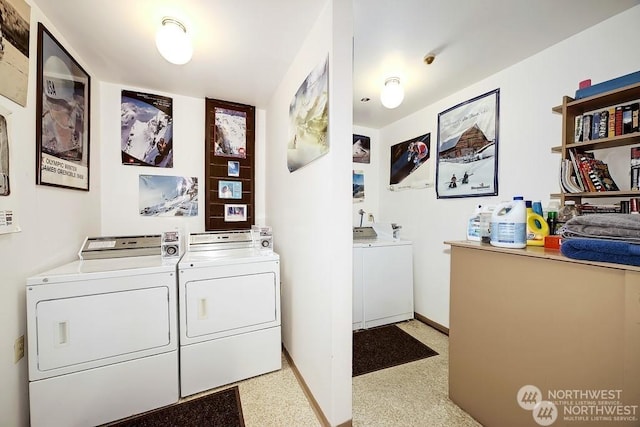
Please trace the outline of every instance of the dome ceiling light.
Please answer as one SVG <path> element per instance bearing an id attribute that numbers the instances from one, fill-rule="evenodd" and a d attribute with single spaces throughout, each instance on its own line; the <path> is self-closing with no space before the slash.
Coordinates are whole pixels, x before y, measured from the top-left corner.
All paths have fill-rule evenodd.
<path id="1" fill-rule="evenodd" d="M 168 62 L 179 65 L 185 64 L 191 60 L 193 52 L 192 44 L 185 25 L 181 22 L 174 18 L 168 17 L 162 18 L 162 24 L 156 35 L 156 45 L 159 52 Z"/>
<path id="2" fill-rule="evenodd" d="M 398 77 L 390 77 L 385 80 L 384 86 L 381 93 L 381 102 L 384 107 L 391 109 L 398 107 L 402 102 L 404 98 L 404 90 Z"/>

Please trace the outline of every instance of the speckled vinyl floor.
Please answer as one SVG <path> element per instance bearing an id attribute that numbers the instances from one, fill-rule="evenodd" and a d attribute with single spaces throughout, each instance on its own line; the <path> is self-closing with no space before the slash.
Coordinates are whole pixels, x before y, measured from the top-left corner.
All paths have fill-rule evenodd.
<path id="1" fill-rule="evenodd" d="M 416 320 L 398 323 L 399 327 L 436 351 L 438 355 L 390 368 L 366 374 L 353 378 L 353 427 L 401 427 L 437 427 L 482 426 L 469 415 L 452 402 L 448 397 L 448 337 L 432 328 Z"/>
<path id="2" fill-rule="evenodd" d="M 399 323 L 398 326 L 439 353 L 435 356 L 363 375 L 353 378 L 353 415 L 352 426 L 357 427 L 437 427 L 482 426 L 448 399 L 448 337 L 432 328 L 416 320 Z M 242 381 L 238 383 L 244 419 L 246 427 L 293 427 L 322 426 L 307 400 L 287 360 L 283 357 L 283 368 L 279 371 Z"/>

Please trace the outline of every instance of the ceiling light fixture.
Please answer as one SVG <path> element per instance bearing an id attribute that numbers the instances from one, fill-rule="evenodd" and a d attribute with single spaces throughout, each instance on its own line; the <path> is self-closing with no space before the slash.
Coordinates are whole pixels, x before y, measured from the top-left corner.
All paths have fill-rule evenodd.
<path id="1" fill-rule="evenodd" d="M 174 64 L 181 65 L 189 62 L 192 57 L 193 49 L 190 38 L 185 27 L 181 22 L 174 18 L 168 17 L 162 18 L 162 24 L 156 35 L 156 46 L 161 55 L 168 61 Z"/>
<path id="2" fill-rule="evenodd" d="M 384 86 L 381 93 L 381 101 L 383 106 L 387 108 L 392 109 L 398 107 L 402 102 L 404 98 L 404 90 L 398 77 L 390 77 L 385 80 Z"/>

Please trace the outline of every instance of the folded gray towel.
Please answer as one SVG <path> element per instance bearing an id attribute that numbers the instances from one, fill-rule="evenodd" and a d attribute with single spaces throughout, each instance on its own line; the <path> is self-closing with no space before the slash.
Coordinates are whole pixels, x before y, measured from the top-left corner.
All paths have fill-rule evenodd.
<path id="1" fill-rule="evenodd" d="M 591 214 L 574 217 L 565 223 L 561 233 L 564 238 L 580 237 L 621 240 L 631 242 L 640 242 L 640 215 L 636 214 L 623 214 L 611 213 L 609 214 Z"/>

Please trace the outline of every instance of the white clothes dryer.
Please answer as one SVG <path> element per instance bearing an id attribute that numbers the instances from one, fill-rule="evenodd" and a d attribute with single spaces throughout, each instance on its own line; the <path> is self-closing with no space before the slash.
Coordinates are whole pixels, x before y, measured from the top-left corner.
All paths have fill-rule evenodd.
<path id="1" fill-rule="evenodd" d="M 181 396 L 186 396 L 244 379 L 281 369 L 280 282 L 279 256 L 271 250 L 260 249 L 259 242 L 253 242 L 251 231 L 238 231 L 194 233 L 189 236 L 189 248 L 179 263 L 179 278 L 180 372 Z"/>
<path id="2" fill-rule="evenodd" d="M 86 239 L 80 254 L 81 259 L 29 278 L 26 289 L 30 404 L 31 426 L 95 426 L 177 402 L 179 398 L 177 312 L 177 257 L 169 260 L 160 256 L 160 235 L 154 236 L 104 237 Z"/>

